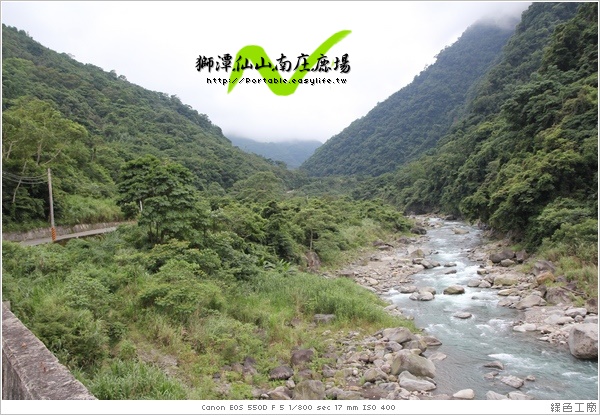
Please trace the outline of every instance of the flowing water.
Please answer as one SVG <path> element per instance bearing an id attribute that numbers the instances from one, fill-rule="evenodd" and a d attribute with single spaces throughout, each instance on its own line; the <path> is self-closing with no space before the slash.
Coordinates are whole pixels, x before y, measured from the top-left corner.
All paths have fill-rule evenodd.
<path id="1" fill-rule="evenodd" d="M 441 361 L 435 361 L 436 369 L 437 394 L 445 393 L 450 395 L 460 390 L 469 388 L 475 390 L 475 399 L 485 399 L 485 393 L 490 390 L 503 394 L 517 390 L 499 381 L 502 376 L 514 375 L 522 379 L 532 374 L 536 381 L 527 381 L 519 390 L 537 399 L 598 400 L 598 361 L 585 361 L 574 358 L 565 347 L 558 347 L 538 340 L 540 332 L 522 333 L 512 331 L 512 321 L 523 319 L 522 311 L 497 306 L 498 300 L 495 289 L 470 288 L 466 286 L 469 280 L 475 278 L 479 263 L 468 260 L 468 251 L 481 243 L 481 231 L 458 222 L 444 222 L 438 219 L 430 219 L 444 225 L 428 231 L 429 248 L 435 253 L 427 257 L 442 263 L 454 262 L 458 265 L 454 268 L 440 267 L 423 271 L 412 276 L 417 287 L 432 286 L 438 291 L 433 301 L 411 301 L 408 294 L 392 294 L 392 299 L 406 314 L 413 315 L 417 326 L 426 329 L 426 333 L 436 337 L 444 344 L 429 349 L 428 352 L 439 351 L 449 356 Z M 504 369 L 492 380 L 485 379 L 483 375 L 497 369 L 485 368 L 483 364 L 497 360 L 504 364 Z M 467 291 L 461 295 L 443 295 L 442 290 L 451 285 L 463 285 Z M 471 318 L 462 320 L 452 316 L 461 310 L 473 314 Z M 453 231 L 454 226 L 470 230 L 468 234 L 456 235 Z M 457 274 L 444 274 L 451 269 L 457 269 Z"/>

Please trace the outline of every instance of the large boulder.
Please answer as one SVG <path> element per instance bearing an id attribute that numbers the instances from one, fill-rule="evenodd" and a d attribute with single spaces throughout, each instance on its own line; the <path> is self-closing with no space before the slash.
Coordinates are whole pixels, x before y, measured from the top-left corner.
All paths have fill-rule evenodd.
<path id="1" fill-rule="evenodd" d="M 534 264 L 533 273 L 536 276 L 544 272 L 548 271 L 552 273 L 555 273 L 556 269 L 554 265 L 551 262 L 543 260 L 539 260 Z"/>
<path id="2" fill-rule="evenodd" d="M 417 301 L 430 301 L 434 299 L 434 295 L 430 292 L 421 290 L 422 291 L 412 293 L 409 297 L 409 299 Z"/>
<path id="3" fill-rule="evenodd" d="M 387 376 L 381 369 L 377 368 L 370 368 L 365 371 L 363 377 L 365 381 L 365 382 L 369 382 L 374 383 L 379 380 L 387 380 Z"/>
<path id="4" fill-rule="evenodd" d="M 512 286 L 518 284 L 518 279 L 513 277 L 505 276 L 496 276 L 494 279 L 494 286 Z"/>
<path id="5" fill-rule="evenodd" d="M 293 400 L 324 400 L 326 395 L 325 394 L 325 388 L 324 384 L 320 381 L 316 380 L 302 380 L 295 388 L 293 394 Z"/>
<path id="6" fill-rule="evenodd" d="M 284 365 L 275 368 L 270 371 L 269 375 L 269 379 L 272 380 L 286 380 L 290 378 L 294 375 L 294 372 L 292 368 L 288 366 Z"/>
<path id="7" fill-rule="evenodd" d="M 427 380 L 418 378 L 407 371 L 403 371 L 398 377 L 398 382 L 401 387 L 409 391 L 425 391 L 432 390 L 436 388 L 435 384 Z"/>
<path id="8" fill-rule="evenodd" d="M 567 316 L 574 318 L 577 316 L 585 317 L 587 314 L 587 310 L 588 309 L 580 307 L 582 308 L 570 308 L 566 310 L 564 314 Z"/>
<path id="9" fill-rule="evenodd" d="M 524 380 L 512 375 L 509 376 L 501 377 L 500 381 L 512 387 L 517 389 L 523 386 L 524 382 Z"/>
<path id="10" fill-rule="evenodd" d="M 489 400 L 506 400 L 510 399 L 505 395 L 502 395 L 493 391 L 488 391 L 486 394 L 486 399 Z"/>
<path id="11" fill-rule="evenodd" d="M 548 303 L 553 304 L 571 304 L 571 298 L 568 291 L 563 288 L 559 286 L 554 286 L 556 287 L 551 287 L 547 288 L 546 292 L 544 297 Z"/>
<path id="12" fill-rule="evenodd" d="M 459 391 L 454 394 L 453 395 L 454 398 L 459 399 L 465 399 L 469 400 L 474 399 L 475 395 L 473 390 L 471 389 L 465 389 Z"/>
<path id="13" fill-rule="evenodd" d="M 598 299 L 596 298 L 591 298 L 586 301 L 586 305 L 585 305 L 588 312 L 589 313 L 598 314 Z"/>
<path id="14" fill-rule="evenodd" d="M 416 376 L 424 376 L 434 378 L 436 371 L 435 366 L 432 361 L 406 350 L 401 351 L 396 353 L 396 356 L 393 361 L 391 367 L 391 375 L 397 375 L 404 371 L 407 371 Z"/>
<path id="15" fill-rule="evenodd" d="M 423 258 L 425 257 L 425 253 L 422 248 L 418 248 L 410 253 L 410 257 L 413 258 Z"/>
<path id="16" fill-rule="evenodd" d="M 411 331 L 407 328 L 403 327 L 396 328 L 388 328 L 383 330 L 382 334 L 385 338 L 386 336 L 390 342 L 395 342 L 401 344 L 412 339 L 413 335 Z"/>
<path id="17" fill-rule="evenodd" d="M 275 400 L 290 400 L 291 398 L 291 393 L 289 389 L 284 386 L 279 386 L 275 388 L 275 389 L 268 392 L 267 393 L 270 399 Z"/>
<path id="18" fill-rule="evenodd" d="M 515 258 L 514 257 L 515 255 L 514 251 L 510 250 L 507 249 L 500 252 L 490 254 L 489 259 L 494 263 L 500 263 L 502 260 Z"/>
<path id="19" fill-rule="evenodd" d="M 294 367 L 299 366 L 303 366 L 308 363 L 312 361 L 314 355 L 314 351 L 310 349 L 300 349 L 292 352 L 291 357 L 291 365 Z"/>
<path id="20" fill-rule="evenodd" d="M 524 298 L 516 304 L 515 308 L 518 310 L 521 310 L 542 304 L 543 300 L 539 295 L 531 294 Z"/>
<path id="21" fill-rule="evenodd" d="M 572 355 L 580 359 L 596 359 L 598 355 L 598 325 L 589 323 L 577 324 L 572 326 L 569 336 L 569 348 Z"/>

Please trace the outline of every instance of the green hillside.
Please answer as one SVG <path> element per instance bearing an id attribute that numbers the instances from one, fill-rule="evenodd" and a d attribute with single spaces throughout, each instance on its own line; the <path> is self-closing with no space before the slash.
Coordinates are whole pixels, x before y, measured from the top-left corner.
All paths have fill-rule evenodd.
<path id="1" fill-rule="evenodd" d="M 80 63 L 65 54 L 59 54 L 39 44 L 22 31 L 3 25 L 3 224 L 8 226 L 48 220 L 47 186 L 26 184 L 45 175 L 47 167 L 53 169 L 57 223 L 68 223 L 114 219 L 121 215 L 113 200 L 122 163 L 141 155 L 148 154 L 180 163 L 193 173 L 196 187 L 200 189 L 217 186 L 227 189 L 240 179 L 261 171 L 272 171 L 282 175 L 284 170 L 260 157 L 248 154 L 235 147 L 209 119 L 181 101 L 177 96 L 148 90 L 127 81 L 125 76 L 103 70 L 93 65 Z M 19 177 L 27 178 L 19 183 Z"/>
<path id="2" fill-rule="evenodd" d="M 523 19 L 505 48 L 498 64 L 489 71 L 475 92 L 466 113 L 432 151 L 390 174 L 363 181 L 354 193 L 357 198 L 383 197 L 406 212 L 442 212 L 455 214 L 507 236 L 519 247 L 538 252 L 559 265 L 558 272 L 564 273 L 568 281 L 592 295 L 597 291 L 598 183 L 598 46 L 597 3 L 534 3 L 523 15 Z"/>
<path id="3" fill-rule="evenodd" d="M 399 166 L 415 158 L 435 145 L 461 113 L 471 87 L 490 67 L 513 30 L 480 23 L 472 26 L 452 45 L 447 47 L 438 54 L 436 62 L 420 73 L 410 84 L 380 103 L 365 116 L 355 121 L 337 135 L 331 138 L 322 146 L 300 167 L 312 175 L 316 176 L 339 175 L 363 175 L 374 176 L 393 171 Z"/>

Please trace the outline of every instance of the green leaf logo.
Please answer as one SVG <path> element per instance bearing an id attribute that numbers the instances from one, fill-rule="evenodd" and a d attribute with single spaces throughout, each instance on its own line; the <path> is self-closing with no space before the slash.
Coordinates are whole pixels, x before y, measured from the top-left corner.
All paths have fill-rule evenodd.
<path id="1" fill-rule="evenodd" d="M 263 66 L 257 71 L 265 78 L 273 79 L 273 83 L 266 84 L 273 93 L 280 96 L 292 95 L 300 84 L 300 80 L 309 72 L 299 66 L 287 82 L 283 81 L 279 73 L 271 69 L 274 65 L 262 47 L 255 45 L 248 45 L 239 50 L 236 56 L 235 62 L 242 56 L 255 64 L 259 63 Z M 330 48 L 347 36 L 352 31 L 348 30 L 344 30 L 336 33 L 331 36 L 318 47 L 306 60 L 307 64 L 305 68 L 310 69 L 316 65 L 320 57 L 328 52 Z M 236 85 L 238 78 L 243 75 L 243 68 L 235 78 L 233 72 L 230 76 L 229 81 L 228 93 L 230 93 Z"/>

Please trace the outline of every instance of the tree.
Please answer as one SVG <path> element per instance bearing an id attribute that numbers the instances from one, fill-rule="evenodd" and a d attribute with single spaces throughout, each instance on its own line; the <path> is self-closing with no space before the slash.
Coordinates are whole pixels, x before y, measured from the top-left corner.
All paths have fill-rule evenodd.
<path id="1" fill-rule="evenodd" d="M 122 168 L 121 177 L 118 187 L 120 196 L 118 203 L 129 217 L 133 217 L 137 213 L 139 226 L 148 226 L 148 236 L 151 243 L 161 243 L 170 237 L 184 239 L 200 221 L 201 210 L 199 206 L 199 193 L 193 185 L 193 177 L 190 171 L 181 165 L 170 161 L 162 161 L 154 156 L 147 155 L 126 163 Z"/>

